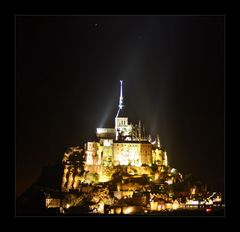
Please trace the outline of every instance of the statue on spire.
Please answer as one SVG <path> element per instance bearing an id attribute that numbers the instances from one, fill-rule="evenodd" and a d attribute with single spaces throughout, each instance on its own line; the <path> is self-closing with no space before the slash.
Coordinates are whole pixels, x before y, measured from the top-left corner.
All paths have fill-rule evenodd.
<path id="1" fill-rule="evenodd" d="M 160 148 L 161 148 L 160 139 L 159 135 L 157 135 L 157 147 Z"/>

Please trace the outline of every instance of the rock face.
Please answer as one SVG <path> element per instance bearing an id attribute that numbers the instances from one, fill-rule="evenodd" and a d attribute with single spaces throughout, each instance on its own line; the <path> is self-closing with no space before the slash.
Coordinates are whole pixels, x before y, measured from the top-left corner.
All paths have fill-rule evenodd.
<path id="1" fill-rule="evenodd" d="M 140 166 L 133 163 L 125 165 L 114 164 L 113 159 L 114 153 L 108 152 L 104 156 L 104 144 L 100 145 L 96 142 L 92 143 L 89 149 L 89 144 L 85 146 L 85 151 L 79 147 L 71 147 L 65 152 L 62 160 L 63 170 L 61 187 L 61 191 L 64 196 L 62 200 L 61 207 L 65 213 L 73 211 L 68 208 L 79 208 L 88 206 L 88 212 L 99 213 L 104 213 L 104 205 L 108 205 L 112 207 L 116 205 L 137 204 L 139 205 L 139 201 L 146 202 L 142 205 L 147 205 L 147 200 L 149 197 L 149 192 L 158 193 L 160 190 L 166 193 L 170 192 L 169 185 L 183 181 L 182 177 L 177 171 L 169 166 L 165 166 L 163 160 L 166 155 L 163 149 L 158 149 L 157 153 L 159 158 L 155 158 L 155 163 L 151 162 L 149 165 L 145 164 Z M 89 163 L 89 154 L 97 153 L 99 149 L 102 151 L 100 164 Z M 100 143 L 105 141 L 101 139 Z M 163 188 L 159 188 L 160 184 Z"/>
<path id="2" fill-rule="evenodd" d="M 64 154 L 62 162 L 64 167 L 61 186 L 61 191 L 65 192 L 66 191 L 79 189 L 83 178 L 82 174 L 84 173 L 83 161 L 84 161 L 83 151 L 84 150 L 79 147 L 71 147 L 67 149 L 67 150 Z"/>
<path id="3" fill-rule="evenodd" d="M 103 171 L 99 172 L 92 172 L 87 169 L 86 160 L 84 150 L 79 147 L 71 147 L 65 152 L 61 163 L 43 168 L 42 173 L 38 180 L 17 200 L 17 215 L 53 215 L 76 214 L 86 214 L 93 213 L 100 214 L 112 212 L 113 213 L 142 213 L 144 209 L 155 210 L 177 209 L 181 206 L 180 202 L 196 202 L 191 200 L 200 197 L 207 197 L 206 193 L 207 189 L 204 189 L 202 184 L 194 178 L 188 177 L 184 180 L 183 175 L 169 166 L 155 164 L 138 166 L 130 165 L 114 165 L 111 163 L 106 162 L 104 168 L 108 169 L 108 175 L 110 178 L 106 181 L 102 181 L 100 175 L 104 173 Z M 220 199 L 219 195 L 216 199 Z"/>

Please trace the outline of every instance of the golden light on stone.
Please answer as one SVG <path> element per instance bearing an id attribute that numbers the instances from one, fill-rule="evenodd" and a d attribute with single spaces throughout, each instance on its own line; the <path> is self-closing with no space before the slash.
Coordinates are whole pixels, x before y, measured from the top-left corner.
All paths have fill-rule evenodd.
<path id="1" fill-rule="evenodd" d="M 61 212 L 66 212 L 72 207 L 77 206 L 82 207 L 86 202 L 90 200 L 89 210 L 93 213 L 103 214 L 107 213 L 112 214 L 141 214 L 155 212 L 176 210 L 195 207 L 203 203 L 193 198 L 198 194 L 196 185 L 187 190 L 188 197 L 185 204 L 181 202 L 181 197 L 174 198 L 175 193 L 172 188 L 173 184 L 183 182 L 183 175 L 169 165 L 167 153 L 160 142 L 159 135 L 154 140 L 152 135 L 147 135 L 143 125 L 140 120 L 137 124 L 129 122 L 127 115 L 124 114 L 123 93 L 123 81 L 121 81 L 119 107 L 115 120 L 115 128 L 97 128 L 96 133 L 97 139 L 85 143 L 83 149 L 80 147 L 70 147 L 64 154 L 62 161 L 64 167 L 61 185 L 61 192 L 66 197 L 56 202 L 54 198 L 46 197 L 46 206 L 47 208 L 59 205 Z M 213 202 L 221 202 L 221 196 L 213 194 L 207 198 L 203 199 L 204 204 L 213 204 Z M 78 157 L 77 161 L 72 157 Z"/>

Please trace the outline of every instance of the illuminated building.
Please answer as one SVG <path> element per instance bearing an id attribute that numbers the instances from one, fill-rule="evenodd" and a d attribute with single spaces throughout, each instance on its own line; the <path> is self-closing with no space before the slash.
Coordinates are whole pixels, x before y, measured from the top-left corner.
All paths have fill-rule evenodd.
<path id="1" fill-rule="evenodd" d="M 101 177 L 99 181 L 108 181 L 110 177 L 106 177 L 106 173 L 103 174 L 106 166 L 128 165 L 133 166 L 138 166 L 147 165 L 151 166 L 153 164 L 163 165 L 167 166 L 167 156 L 166 152 L 161 148 L 159 135 L 154 142 L 146 137 L 144 128 L 141 124 L 141 120 L 137 125 L 129 124 L 128 118 L 124 110 L 125 107 L 123 103 L 123 82 L 121 79 L 120 84 L 120 93 L 118 109 L 115 119 L 115 128 L 97 128 L 96 133 L 97 137 L 99 141 L 86 142 L 85 147 L 85 153 L 86 161 L 85 170 L 92 172 L 98 172 Z"/>
<path id="2" fill-rule="evenodd" d="M 63 167 L 61 187 L 61 198 L 46 193 L 45 204 L 47 208 L 60 208 L 60 212 L 66 213 L 77 205 L 83 207 L 91 199 L 87 212 L 98 213 L 105 214 L 108 207 L 110 207 L 109 213 L 122 214 L 132 214 L 153 212 L 160 211 L 196 208 L 200 205 L 212 205 L 215 201 L 217 205 L 222 200 L 221 195 L 212 194 L 203 196 L 204 190 L 202 193 L 199 187 L 191 184 L 185 191 L 177 193 L 172 186 L 177 183 L 182 183 L 184 180 L 183 175 L 174 168 L 170 167 L 168 160 L 167 153 L 160 142 L 158 134 L 153 141 L 151 135 L 147 136 L 144 127 L 140 121 L 136 124 L 130 123 L 126 114 L 123 99 L 123 82 L 121 79 L 120 84 L 120 93 L 118 109 L 115 119 L 115 124 L 114 128 L 96 128 L 96 139 L 85 143 L 83 150 L 80 146 L 68 148 L 63 157 L 62 161 Z M 180 201 L 185 198 L 185 202 Z"/>
<path id="3" fill-rule="evenodd" d="M 97 128 L 96 133 L 97 139 L 94 141 L 89 141 L 84 145 L 84 149 L 80 149 L 80 147 L 71 147 L 64 154 L 63 162 L 65 166 L 62 181 L 62 191 L 78 190 L 82 182 L 87 178 L 90 184 L 94 178 L 94 182 L 107 182 L 111 180 L 114 172 L 114 167 L 121 166 L 135 167 L 135 174 L 140 175 L 146 174 L 152 178 L 150 179 L 157 180 L 161 174 L 157 173 L 152 177 L 151 170 L 146 168 L 146 166 L 150 167 L 154 164 L 159 167 L 160 172 L 164 172 L 169 168 L 168 165 L 167 152 L 161 147 L 159 136 L 152 142 L 151 135 L 146 136 L 144 127 L 140 121 L 136 124 L 129 123 L 128 117 L 125 112 L 125 108 L 123 99 L 123 81 L 120 79 L 120 94 L 117 114 L 115 117 L 115 128 Z M 76 165 L 68 158 L 77 154 L 84 158 L 84 170 L 81 170 L 79 165 Z M 81 174 L 84 171 L 88 173 L 83 177 Z M 171 181 L 170 179 L 165 182 L 171 185 Z M 134 173 L 134 171 L 129 169 L 128 173 Z"/>

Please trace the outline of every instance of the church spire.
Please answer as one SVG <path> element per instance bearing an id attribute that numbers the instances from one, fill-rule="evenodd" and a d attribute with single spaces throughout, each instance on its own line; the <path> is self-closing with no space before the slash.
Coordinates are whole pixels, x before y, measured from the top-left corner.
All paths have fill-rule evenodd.
<path id="1" fill-rule="evenodd" d="M 128 119 L 125 114 L 127 112 L 124 112 L 123 107 L 124 109 L 123 100 L 123 82 L 124 81 L 120 80 L 120 94 L 119 101 L 118 110 L 117 114 L 115 118 L 115 122 L 116 140 L 120 139 L 119 138 L 119 135 L 123 135 L 124 136 L 126 135 L 126 131 L 128 126 Z"/>
<path id="2" fill-rule="evenodd" d="M 120 82 L 120 92 L 119 105 L 119 109 L 122 109 L 124 107 L 123 102 L 123 92 L 122 85 L 123 81 L 121 79 Z"/>

